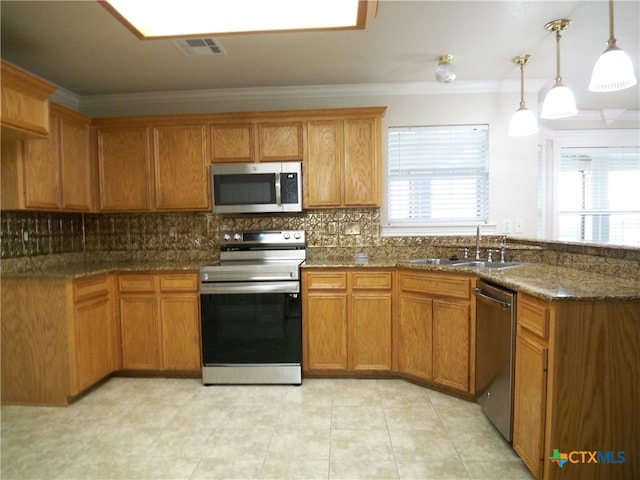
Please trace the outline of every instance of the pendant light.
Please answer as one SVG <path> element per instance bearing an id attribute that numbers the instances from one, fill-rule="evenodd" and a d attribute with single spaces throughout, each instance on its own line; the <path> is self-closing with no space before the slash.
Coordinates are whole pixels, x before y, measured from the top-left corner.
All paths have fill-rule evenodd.
<path id="1" fill-rule="evenodd" d="M 513 62 L 520 66 L 520 89 L 521 93 L 519 109 L 515 112 L 510 121 L 508 135 L 511 136 L 523 136 L 533 134 L 538 131 L 537 121 L 536 118 L 531 111 L 526 108 L 524 98 L 524 66 L 527 65 L 532 55 L 524 54 L 513 58 Z"/>
<path id="2" fill-rule="evenodd" d="M 577 113 L 575 98 L 570 89 L 563 84 L 560 72 L 560 32 L 565 30 L 572 22 L 566 19 L 559 19 L 550 22 L 545 25 L 545 29 L 556 34 L 556 58 L 557 56 L 556 68 L 557 72 L 554 85 L 547 94 L 543 103 L 542 111 L 540 117 L 546 119 L 556 119 L 568 117 Z"/>
<path id="3" fill-rule="evenodd" d="M 456 68 L 453 64 L 453 55 L 442 55 L 437 58 L 438 63 L 435 72 L 435 77 L 438 82 L 442 84 L 446 84 L 450 83 L 454 81 L 456 77 Z"/>
<path id="4" fill-rule="evenodd" d="M 628 55 L 623 51 L 617 47 L 614 32 L 613 0 L 609 0 L 609 28 L 610 36 L 607 44 L 607 48 L 600 56 L 594 67 L 588 89 L 594 92 L 607 92 L 625 89 L 633 86 L 637 83 L 632 62 Z"/>

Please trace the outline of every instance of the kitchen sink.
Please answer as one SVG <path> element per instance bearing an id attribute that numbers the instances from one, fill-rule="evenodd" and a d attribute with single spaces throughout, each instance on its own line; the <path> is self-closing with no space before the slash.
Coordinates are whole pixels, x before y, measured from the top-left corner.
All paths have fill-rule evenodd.
<path id="1" fill-rule="evenodd" d="M 407 263 L 429 265 L 458 265 L 465 261 L 466 263 L 469 259 L 461 259 L 439 258 L 425 258 L 419 259 L 411 260 Z"/>
<path id="2" fill-rule="evenodd" d="M 456 263 L 456 265 L 460 266 L 482 268 L 486 268 L 497 269 L 513 267 L 518 266 L 524 264 L 521 262 L 511 262 L 489 261 L 464 261 Z"/>

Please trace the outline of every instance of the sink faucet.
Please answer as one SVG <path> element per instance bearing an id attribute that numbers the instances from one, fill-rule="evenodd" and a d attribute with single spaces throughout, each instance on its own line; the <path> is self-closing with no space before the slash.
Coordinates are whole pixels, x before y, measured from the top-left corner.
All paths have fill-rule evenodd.
<path id="1" fill-rule="evenodd" d="M 480 260 L 480 244 L 481 236 L 480 229 L 480 225 L 477 226 L 476 239 L 476 245 L 475 260 Z"/>

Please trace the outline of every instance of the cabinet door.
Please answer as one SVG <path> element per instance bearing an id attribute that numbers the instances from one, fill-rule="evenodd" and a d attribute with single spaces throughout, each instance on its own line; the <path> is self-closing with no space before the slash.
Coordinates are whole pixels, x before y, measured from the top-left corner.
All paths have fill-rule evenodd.
<path id="1" fill-rule="evenodd" d="M 215 125 L 211 127 L 212 155 L 212 163 L 233 162 L 252 162 L 255 160 L 254 155 L 255 148 L 254 141 L 253 124 L 226 125 Z"/>
<path id="2" fill-rule="evenodd" d="M 546 404 L 547 358 L 548 349 L 542 344 L 519 332 L 516 339 L 514 406 L 513 447 L 536 478 L 541 478 L 545 455 L 544 448 Z"/>
<path id="3" fill-rule="evenodd" d="M 163 294 L 160 299 L 160 311 L 162 327 L 162 344 L 163 366 L 165 370 L 197 371 L 201 369 L 199 310 L 199 294 L 193 293 L 189 294 Z"/>
<path id="4" fill-rule="evenodd" d="M 155 294 L 147 295 L 122 295 L 120 299 L 120 318 L 122 342 L 122 356 L 124 369 L 156 370 L 161 368 L 162 358 L 160 352 L 159 325 L 158 318 L 157 303 Z"/>
<path id="5" fill-rule="evenodd" d="M 398 332 L 398 371 L 426 380 L 431 380 L 433 367 L 432 362 L 432 335 L 433 325 L 432 310 L 433 300 L 415 295 L 401 294 L 399 305 Z"/>
<path id="6" fill-rule="evenodd" d="M 50 124 L 50 137 L 46 139 L 29 140 L 22 142 L 23 179 L 24 183 L 23 189 L 24 193 L 24 206 L 29 209 L 36 209 L 55 210 L 59 209 L 61 202 L 60 179 L 60 164 L 58 152 L 59 123 L 57 118 L 52 118 Z"/>
<path id="7" fill-rule="evenodd" d="M 97 382 L 112 372 L 114 367 L 113 338 L 113 325 L 111 301 L 108 296 L 100 296 L 93 299 L 75 304 L 74 309 L 76 389 L 73 394 L 79 393 Z"/>
<path id="8" fill-rule="evenodd" d="M 88 211 L 92 209 L 92 198 L 91 181 L 92 175 L 90 165 L 90 153 L 89 124 L 78 120 L 60 117 L 59 130 L 60 146 L 59 146 L 61 170 L 62 198 L 62 206 L 63 210 Z"/>
<path id="9" fill-rule="evenodd" d="M 391 370 L 391 307 L 392 301 L 390 293 L 382 293 L 358 292 L 351 295 L 351 315 L 349 319 L 350 336 L 349 349 L 349 368 L 353 370 Z"/>
<path id="10" fill-rule="evenodd" d="M 210 205 L 207 144 L 206 126 L 202 125 L 192 126 L 171 126 L 154 128 L 155 193 L 155 207 L 159 210 L 208 210 Z"/>
<path id="11" fill-rule="evenodd" d="M 344 170 L 343 174 L 344 206 L 380 206 L 380 190 L 381 168 L 377 148 L 377 119 L 356 119 L 344 121 Z"/>
<path id="12" fill-rule="evenodd" d="M 341 205 L 342 190 L 341 183 L 341 136 L 342 122 L 337 120 L 329 120 L 327 121 L 308 121 L 307 126 L 307 154 L 304 166 L 305 196 L 306 203 L 305 207 L 311 208 L 316 207 L 336 207 Z"/>
<path id="13" fill-rule="evenodd" d="M 147 127 L 137 127 L 135 128 L 106 128 L 98 130 L 98 148 L 99 202 L 99 209 L 105 211 L 129 211 L 150 210 L 151 206 L 149 138 Z"/>
<path id="14" fill-rule="evenodd" d="M 347 370 L 347 298 L 345 293 L 311 293 L 307 295 L 306 316 L 306 340 L 307 350 L 306 354 L 307 364 L 304 370 Z"/>
<path id="15" fill-rule="evenodd" d="M 260 162 L 267 161 L 290 161 L 297 160 L 302 161 L 303 157 L 302 126 L 302 122 L 286 122 L 262 123 L 258 124 L 258 159 Z"/>
<path id="16" fill-rule="evenodd" d="M 469 391 L 470 369 L 470 304 L 465 302 L 433 300 L 433 378 L 435 382 L 464 391 Z"/>

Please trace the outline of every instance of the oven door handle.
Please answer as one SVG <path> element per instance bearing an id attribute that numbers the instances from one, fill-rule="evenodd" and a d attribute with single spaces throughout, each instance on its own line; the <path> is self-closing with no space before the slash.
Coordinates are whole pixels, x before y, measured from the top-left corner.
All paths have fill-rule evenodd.
<path id="1" fill-rule="evenodd" d="M 236 282 L 224 282 L 222 283 L 208 283 L 200 285 L 200 294 L 245 294 L 280 293 L 300 293 L 300 286 L 298 282 Z"/>

